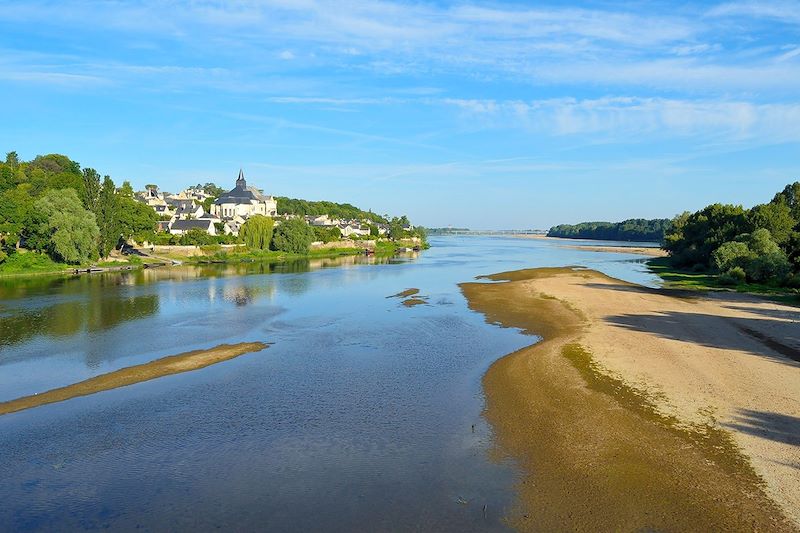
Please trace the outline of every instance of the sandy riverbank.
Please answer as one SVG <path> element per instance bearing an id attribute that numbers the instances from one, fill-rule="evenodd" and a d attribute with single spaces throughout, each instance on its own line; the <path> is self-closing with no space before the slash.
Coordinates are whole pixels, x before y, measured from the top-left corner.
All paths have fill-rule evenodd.
<path id="1" fill-rule="evenodd" d="M 559 247 L 563 248 L 597 252 L 620 253 L 626 253 L 656 257 L 667 257 L 667 252 L 660 248 L 642 247 L 611 246 L 595 245 L 583 245 L 569 244 L 571 240 L 546 236 L 538 234 L 526 234 L 522 235 L 515 235 L 516 238 L 544 240 L 560 243 Z"/>
<path id="2" fill-rule="evenodd" d="M 800 312 L 796 309 L 736 294 L 691 297 L 623 283 L 594 272 L 563 269 L 538 269 L 496 275 L 491 279 L 507 283 L 468 283 L 461 286 L 472 308 L 485 314 L 488 320 L 543 336 L 544 341 L 498 360 L 485 375 L 486 416 L 496 430 L 498 451 L 519 459 L 526 473 L 519 486 L 520 506 L 508 520 L 522 530 L 723 530 L 796 531 L 800 512 L 800 365 L 787 356 L 800 357 Z"/>
<path id="3" fill-rule="evenodd" d="M 143 364 L 124 368 L 63 387 L 1 403 L 0 404 L 0 415 L 11 413 L 47 404 L 53 403 L 133 384 L 169 375 L 195 370 L 237 357 L 246 353 L 260 351 L 268 346 L 260 341 L 230 345 L 222 345 L 206 350 L 199 350 L 162 358 Z"/>

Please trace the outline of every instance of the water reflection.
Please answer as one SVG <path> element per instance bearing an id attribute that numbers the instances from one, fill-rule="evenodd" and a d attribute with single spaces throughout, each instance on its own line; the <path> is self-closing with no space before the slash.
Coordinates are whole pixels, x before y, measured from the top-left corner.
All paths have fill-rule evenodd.
<path id="1" fill-rule="evenodd" d="M 124 322 L 138 320 L 159 312 L 159 292 L 143 295 L 129 294 L 119 289 L 148 285 L 165 281 L 184 282 L 195 280 L 280 273 L 285 274 L 298 274 L 326 268 L 341 268 L 369 264 L 386 264 L 404 260 L 387 257 L 344 256 L 333 258 L 299 260 L 282 263 L 247 263 L 153 268 L 131 271 L 72 276 L 41 276 L 29 278 L 0 278 L 0 365 L 3 358 L 2 348 L 25 342 L 38 335 L 56 338 L 73 336 L 79 333 L 94 333 L 115 327 Z M 273 296 L 276 287 L 268 283 L 261 286 L 225 286 L 221 298 L 238 306 L 248 305 L 256 298 Z M 281 290 L 298 296 L 311 288 L 311 278 L 298 276 L 284 283 Z M 214 285 L 209 284 L 208 301 L 216 299 Z"/>
<path id="2" fill-rule="evenodd" d="M 562 249 L 516 239 L 437 239 L 434 248 L 415 258 L 342 257 L 277 264 L 256 263 L 165 268 L 89 276 L 0 281 L 0 401 L 75 382 L 97 374 L 168 355 L 230 342 L 263 341 L 275 343 L 267 350 L 196 371 L 0 417 L 0 530 L 63 530 L 92 528 L 162 530 L 401 530 L 474 531 L 503 530 L 503 510 L 513 503 L 514 466 L 487 459 L 492 434 L 482 421 L 481 375 L 495 359 L 532 342 L 513 330 L 494 327 L 468 308 L 456 284 L 479 275 L 525 267 L 582 264 L 638 282 L 646 278 L 626 256 Z M 387 296 L 413 286 L 429 297 L 430 305 L 407 308 Z"/>

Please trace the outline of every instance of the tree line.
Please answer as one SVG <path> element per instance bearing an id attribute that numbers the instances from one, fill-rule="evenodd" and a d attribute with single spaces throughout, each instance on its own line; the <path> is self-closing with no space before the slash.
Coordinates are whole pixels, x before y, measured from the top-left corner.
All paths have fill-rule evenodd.
<path id="1" fill-rule="evenodd" d="M 286 214 L 302 216 L 313 216 L 328 215 L 333 218 L 337 219 L 352 220 L 368 220 L 374 223 L 380 223 L 385 224 L 389 222 L 387 216 L 382 216 L 369 211 L 364 211 L 357 207 L 347 203 L 338 203 L 327 201 L 311 201 L 282 197 L 276 197 L 278 214 Z"/>
<path id="2" fill-rule="evenodd" d="M 711 271 L 720 275 L 720 281 L 731 285 L 746 281 L 800 288 L 800 182 L 793 182 L 776 194 L 770 202 L 747 209 L 740 205 L 713 204 L 693 213 L 686 212 L 673 219 L 670 229 L 665 234 L 663 248 L 668 251 L 674 266 L 700 271 Z"/>
<path id="3" fill-rule="evenodd" d="M 27 162 L 20 160 L 16 152 L 9 152 L 0 164 L 0 264 L 23 249 L 46 254 L 55 261 L 72 264 L 80 264 L 108 256 L 120 241 L 142 231 L 154 231 L 158 217 L 152 209 L 133 199 L 134 192 L 129 182 L 125 181 L 119 188 L 109 175 L 101 176 L 94 168 L 84 168 L 64 155 L 54 154 L 44 155 Z"/>
<path id="4" fill-rule="evenodd" d="M 228 235 L 212 236 L 202 230 L 192 230 L 182 235 L 156 233 L 158 216 L 152 208 L 135 200 L 132 185 L 126 180 L 119 187 L 109 175 L 104 175 L 92 168 L 82 168 L 80 164 L 61 154 L 40 155 L 30 161 L 22 161 L 12 150 L 0 164 L 0 265 L 17 255 L 19 259 L 48 256 L 55 262 L 79 265 L 105 258 L 120 244 L 132 239 L 160 244 L 203 245 L 244 242 L 250 248 L 306 254 L 312 241 L 330 242 L 342 238 L 338 228 L 313 228 L 300 219 L 290 219 L 276 226 L 270 217 L 252 217 L 242 226 L 239 238 Z M 378 237 L 377 223 L 389 223 L 391 237 L 395 239 L 424 235 L 424 229 L 405 230 L 409 222 L 406 216 L 391 220 L 348 204 L 316 202 L 284 198 L 279 200 L 279 211 L 313 215 L 327 214 L 335 218 L 369 220 L 372 237 Z M 224 190 L 212 183 L 196 186 L 212 196 L 206 200 L 206 208 Z M 24 255 L 26 251 L 37 252 L 42 255 Z"/>
<path id="5" fill-rule="evenodd" d="M 546 234 L 550 237 L 601 240 L 662 242 L 666 231 L 670 228 L 672 222 L 668 219 L 630 219 L 620 222 L 585 222 L 573 225 L 565 224 L 552 227 Z"/>

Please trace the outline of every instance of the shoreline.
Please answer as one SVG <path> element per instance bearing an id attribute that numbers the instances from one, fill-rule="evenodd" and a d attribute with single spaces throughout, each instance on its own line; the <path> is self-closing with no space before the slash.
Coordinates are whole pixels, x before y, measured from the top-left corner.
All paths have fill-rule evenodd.
<path id="1" fill-rule="evenodd" d="M 544 340 L 497 360 L 484 375 L 485 416 L 495 430 L 497 455 L 515 457 L 524 472 L 518 488 L 518 505 L 507 520 L 520 530 L 572 529 L 577 530 L 704 530 L 735 529 L 797 531 L 800 509 L 800 458 L 790 424 L 800 418 L 800 366 L 736 327 L 741 322 L 771 339 L 785 339 L 780 333 L 797 326 L 790 319 L 756 320 L 797 310 L 739 295 L 724 295 L 683 297 L 618 281 L 593 271 L 555 268 L 517 271 L 486 277 L 499 283 L 470 282 L 460 285 L 470 308 L 485 315 L 487 322 L 518 328 Z M 787 427 L 761 428 L 745 416 L 770 411 Z M 788 349 L 800 351 L 800 339 Z"/>
<path id="2" fill-rule="evenodd" d="M 320 259 L 326 259 L 364 255 L 363 248 L 335 248 L 329 249 L 312 250 L 306 254 L 294 254 L 286 252 L 277 253 L 273 256 L 243 253 L 233 255 L 223 259 L 203 255 L 166 257 L 171 260 L 179 260 L 184 266 L 206 266 L 212 264 L 222 264 L 279 263 L 293 261 Z M 82 265 L 72 266 L 68 268 L 49 271 L 22 272 L 6 273 L 0 272 L 0 280 L 20 279 L 47 276 L 58 277 L 102 274 L 109 272 L 134 272 L 148 268 L 169 268 L 176 265 L 169 265 L 157 262 L 143 262 L 139 263 L 130 263 L 130 267 L 115 264 L 112 270 L 89 272 L 83 271 L 91 266 L 102 268 L 102 263 L 86 266 Z M 373 255 L 379 257 L 393 256 L 401 246 L 397 245 L 390 248 L 377 249 Z M 76 269 L 81 271 L 76 273 Z"/>
<path id="3" fill-rule="evenodd" d="M 566 244 L 576 239 L 571 239 L 555 237 L 550 237 L 546 235 L 536 234 L 522 234 L 512 236 L 515 238 L 565 242 L 557 246 L 563 248 L 597 252 L 620 253 L 626 253 L 656 257 L 664 257 L 668 256 L 667 252 L 659 247 L 645 247 L 639 246 L 635 247 L 592 245 L 586 245 Z M 590 239 L 577 239 L 578 240 L 592 240 Z"/>
<path id="4" fill-rule="evenodd" d="M 262 342 L 244 342 L 232 345 L 224 344 L 210 349 L 198 350 L 161 358 L 142 364 L 126 367 L 65 386 L 3 402 L 0 402 L 0 416 L 53 403 L 57 403 L 78 397 L 89 395 L 167 376 L 199 369 L 234 358 L 247 353 L 261 351 L 269 346 Z"/>

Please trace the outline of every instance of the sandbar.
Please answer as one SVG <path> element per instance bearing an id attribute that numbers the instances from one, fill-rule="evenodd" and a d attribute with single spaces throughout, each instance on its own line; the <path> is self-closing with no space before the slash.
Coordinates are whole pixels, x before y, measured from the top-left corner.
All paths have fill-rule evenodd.
<path id="1" fill-rule="evenodd" d="M 263 342 L 246 342 L 231 345 L 225 344 L 209 349 L 192 351 L 162 358 L 143 364 L 127 367 L 101 375 L 70 385 L 0 403 L 0 415 L 7 414 L 47 404 L 59 402 L 74 398 L 154 379 L 165 376 L 199 369 L 252 352 L 261 351 L 269 346 Z"/>
<path id="2" fill-rule="evenodd" d="M 507 519 L 512 526 L 525 531 L 576 530 L 693 530 L 797 531 L 800 514 L 800 366 L 791 356 L 800 356 L 800 313 L 797 309 L 739 294 L 691 295 L 628 284 L 589 270 L 549 267 L 488 276 L 499 283 L 472 282 L 460 285 L 471 308 L 484 314 L 487 322 L 518 328 L 543 340 L 495 362 L 484 376 L 485 415 L 494 429 L 498 457 L 513 457 L 522 466 L 518 503 Z"/>

